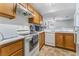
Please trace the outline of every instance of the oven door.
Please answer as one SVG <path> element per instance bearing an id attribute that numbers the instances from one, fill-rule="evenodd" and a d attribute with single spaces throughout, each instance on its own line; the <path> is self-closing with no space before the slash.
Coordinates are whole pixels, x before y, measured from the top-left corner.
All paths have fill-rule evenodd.
<path id="1" fill-rule="evenodd" d="M 38 41 L 38 35 L 34 35 L 32 39 L 32 43 L 35 45 Z"/>
<path id="2" fill-rule="evenodd" d="M 38 35 L 33 35 L 32 39 L 29 44 L 30 45 L 29 49 L 30 47 L 29 51 L 33 50 L 36 46 L 38 42 Z"/>

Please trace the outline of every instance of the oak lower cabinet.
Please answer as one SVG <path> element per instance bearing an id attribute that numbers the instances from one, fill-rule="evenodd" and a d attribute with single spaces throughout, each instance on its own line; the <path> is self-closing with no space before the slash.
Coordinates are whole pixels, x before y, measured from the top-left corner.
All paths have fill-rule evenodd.
<path id="1" fill-rule="evenodd" d="M 0 3 L 0 16 L 6 17 L 11 19 L 15 18 L 16 14 L 16 3 Z"/>
<path id="2" fill-rule="evenodd" d="M 76 51 L 76 43 L 75 45 L 74 40 L 76 40 L 74 37 L 74 33 L 55 33 L 55 37 L 56 41 L 55 42 L 56 47 L 59 47 L 71 50 Z"/>
<path id="3" fill-rule="evenodd" d="M 23 56 L 24 54 L 24 39 L 20 39 L 22 40 L 19 40 L 5 44 L 1 45 L 0 48 L 0 56 Z"/>
<path id="4" fill-rule="evenodd" d="M 76 50 L 76 44 L 74 42 L 74 34 L 70 33 L 65 33 L 65 37 L 64 35 L 65 42 L 64 47 L 68 49 L 75 50 Z"/>
<path id="5" fill-rule="evenodd" d="M 45 32 L 43 32 L 39 34 L 39 51 L 45 44 Z"/>
<path id="6" fill-rule="evenodd" d="M 63 34 L 61 33 L 55 33 L 55 45 L 58 47 L 64 47 L 64 45 Z"/>

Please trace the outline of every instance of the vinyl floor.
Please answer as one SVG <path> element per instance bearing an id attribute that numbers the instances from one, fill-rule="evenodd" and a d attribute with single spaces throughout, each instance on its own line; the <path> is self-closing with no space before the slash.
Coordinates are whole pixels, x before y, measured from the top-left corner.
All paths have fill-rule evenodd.
<path id="1" fill-rule="evenodd" d="M 48 46 L 43 46 L 39 53 L 39 56 L 76 56 L 76 52 L 71 51 L 59 48 L 52 47 Z"/>

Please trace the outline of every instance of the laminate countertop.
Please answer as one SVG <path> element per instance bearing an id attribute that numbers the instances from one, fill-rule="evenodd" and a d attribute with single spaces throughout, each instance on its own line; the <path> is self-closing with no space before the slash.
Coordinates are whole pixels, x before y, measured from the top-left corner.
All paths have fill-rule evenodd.
<path id="1" fill-rule="evenodd" d="M 32 37 L 32 35 L 37 35 L 35 34 L 39 35 L 37 34 L 41 33 L 45 31 L 40 31 L 38 32 L 37 32 L 33 34 L 29 34 L 24 36 L 22 35 L 20 35 L 16 37 L 8 39 L 5 39 L 0 41 L 0 45 L 6 44 L 14 41 L 21 40 L 27 38 L 28 39 Z"/>
<path id="2" fill-rule="evenodd" d="M 13 38 L 7 39 L 3 39 L 5 40 L 0 41 L 0 45 L 6 44 L 11 42 L 24 39 L 24 36 L 18 36 Z"/>

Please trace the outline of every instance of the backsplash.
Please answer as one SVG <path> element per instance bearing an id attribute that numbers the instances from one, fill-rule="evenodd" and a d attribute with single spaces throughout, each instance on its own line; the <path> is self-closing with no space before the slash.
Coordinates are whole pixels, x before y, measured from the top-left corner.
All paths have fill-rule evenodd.
<path id="1" fill-rule="evenodd" d="M 6 39 L 18 36 L 17 31 L 16 33 L 16 29 L 19 27 L 17 25 L 13 25 L 5 24 L 0 24 L 0 35 L 1 37 L 1 32 L 5 39 L 6 37 Z"/>
<path id="2" fill-rule="evenodd" d="M 20 25 L 22 26 L 18 25 L 13 25 L 9 24 L 11 25 L 7 24 L 0 24 L 0 39 L 3 39 L 1 37 L 1 33 L 3 35 L 5 39 L 7 39 L 15 37 L 19 35 L 17 31 L 17 28 L 19 31 L 22 27 L 22 30 L 29 30 L 30 31 L 28 26 Z"/>

